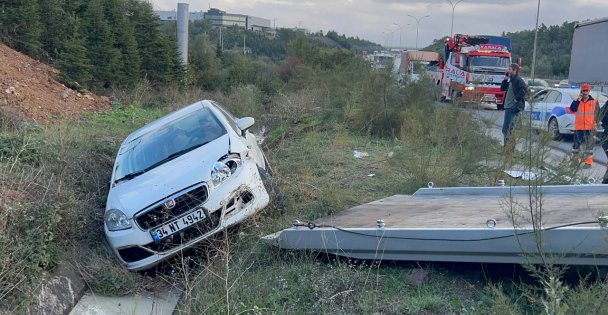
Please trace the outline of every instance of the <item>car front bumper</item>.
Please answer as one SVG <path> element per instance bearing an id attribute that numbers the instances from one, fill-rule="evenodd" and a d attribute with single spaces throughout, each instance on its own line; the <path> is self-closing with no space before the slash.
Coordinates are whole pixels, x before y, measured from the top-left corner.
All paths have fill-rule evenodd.
<path id="1" fill-rule="evenodd" d="M 269 195 L 264 186 L 258 170 L 257 165 L 253 159 L 245 159 L 239 170 L 229 178 L 218 186 L 209 185 L 209 194 L 208 199 L 198 206 L 185 212 L 182 216 L 202 207 L 212 217 L 207 220 L 214 223 L 205 229 L 199 228 L 188 233 L 189 237 L 185 237 L 181 231 L 174 234 L 170 238 L 180 237 L 180 242 L 176 245 L 172 243 L 166 247 L 166 239 L 155 241 L 151 233 L 151 229 L 143 229 L 131 218 L 132 227 L 126 230 L 110 231 L 105 227 L 106 237 L 109 244 L 117 256 L 130 271 L 137 271 L 147 269 L 172 256 L 221 231 L 246 219 L 267 206 L 269 202 Z"/>

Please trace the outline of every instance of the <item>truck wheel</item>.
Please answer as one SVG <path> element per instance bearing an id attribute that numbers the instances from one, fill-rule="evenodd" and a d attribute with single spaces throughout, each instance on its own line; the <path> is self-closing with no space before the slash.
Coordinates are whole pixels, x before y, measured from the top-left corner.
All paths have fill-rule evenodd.
<path id="1" fill-rule="evenodd" d="M 285 214 L 285 208 L 286 204 L 284 196 L 276 182 L 273 176 L 268 173 L 267 171 L 259 167 L 258 168 L 259 173 L 265 188 L 268 193 L 270 198 L 269 205 L 272 211 L 277 211 L 281 214 Z"/>
<path id="2" fill-rule="evenodd" d="M 554 117 L 552 118 L 551 118 L 548 124 L 548 130 L 551 135 L 552 139 L 558 141 L 562 139 L 562 134 L 560 134 L 559 130 L 559 126 L 556 118 Z"/>

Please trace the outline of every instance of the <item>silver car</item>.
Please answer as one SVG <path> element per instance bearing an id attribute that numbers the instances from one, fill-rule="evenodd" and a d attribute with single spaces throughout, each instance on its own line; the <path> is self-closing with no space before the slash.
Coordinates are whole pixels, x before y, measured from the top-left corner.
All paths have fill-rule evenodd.
<path id="1" fill-rule="evenodd" d="M 255 122 L 251 117 L 237 119 L 214 101 L 199 101 L 153 122 L 134 132 L 126 138 L 119 148 L 112 174 L 104 219 L 105 234 L 112 249 L 129 270 L 140 270 L 148 268 L 166 259 L 208 237 L 251 216 L 268 205 L 274 185 L 268 163 L 255 138 L 248 130 Z"/>
<path id="2" fill-rule="evenodd" d="M 577 98 L 581 91 L 576 88 L 546 88 L 533 95 L 531 102 L 526 102 L 525 112 L 532 120 L 532 127 L 547 130 L 551 133 L 554 140 L 560 140 L 565 135 L 573 134 L 575 113 L 572 112 L 569 107 L 573 100 Z M 598 100 L 599 106 L 603 106 L 608 98 L 606 94 L 592 90 L 589 95 Z"/>

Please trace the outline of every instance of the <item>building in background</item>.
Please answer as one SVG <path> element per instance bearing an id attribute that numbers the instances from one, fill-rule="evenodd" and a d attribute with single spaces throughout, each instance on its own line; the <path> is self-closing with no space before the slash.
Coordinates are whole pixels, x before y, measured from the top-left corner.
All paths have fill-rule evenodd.
<path id="1" fill-rule="evenodd" d="M 171 11 L 155 11 L 156 15 L 158 15 L 161 21 L 172 21 L 177 20 L 177 13 L 176 9 Z M 205 12 L 201 11 L 197 12 L 189 12 L 189 20 L 191 21 L 200 20 L 204 19 L 204 16 Z"/>
<path id="2" fill-rule="evenodd" d="M 275 33 L 275 30 L 271 26 L 270 20 L 264 18 L 240 14 L 228 13 L 222 10 L 215 8 L 211 8 L 206 12 L 201 11 L 197 12 L 190 12 L 189 17 L 190 21 L 203 20 L 210 20 L 212 27 L 222 27 L 235 26 L 247 29 L 248 30 L 269 33 Z M 161 21 L 172 21 L 176 20 L 177 13 L 174 9 L 173 11 L 154 11 L 159 17 Z"/>

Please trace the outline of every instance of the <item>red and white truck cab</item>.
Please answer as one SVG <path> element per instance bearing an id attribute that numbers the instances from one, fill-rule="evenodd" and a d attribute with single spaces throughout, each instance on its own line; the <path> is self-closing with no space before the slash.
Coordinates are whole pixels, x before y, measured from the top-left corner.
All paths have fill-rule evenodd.
<path id="1" fill-rule="evenodd" d="M 504 92 L 499 89 L 508 67 L 511 62 L 510 42 L 509 38 L 494 36 L 470 36 L 457 34 L 452 38 L 446 38 L 445 43 L 445 60 L 441 85 L 443 97 L 447 100 L 459 99 L 465 102 L 474 102 L 490 104 L 495 104 L 496 108 L 500 109 L 504 102 Z"/>

